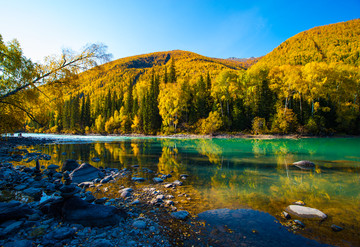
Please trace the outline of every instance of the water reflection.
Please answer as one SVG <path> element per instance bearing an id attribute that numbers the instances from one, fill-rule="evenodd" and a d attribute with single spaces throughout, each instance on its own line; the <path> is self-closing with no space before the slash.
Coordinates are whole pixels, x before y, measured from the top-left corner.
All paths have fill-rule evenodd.
<path id="1" fill-rule="evenodd" d="M 142 168 L 152 169 L 155 173 L 170 174 L 174 175 L 169 181 L 179 179 L 179 175 L 185 173 L 190 175 L 185 184 L 194 194 L 201 195 L 201 204 L 197 204 L 191 209 L 196 213 L 217 208 L 250 208 L 267 212 L 278 217 L 287 205 L 295 201 L 302 200 L 309 206 L 317 208 L 330 216 L 328 220 L 321 224 L 306 222 L 313 225 L 312 233 L 304 233 L 309 235 L 321 232 L 327 237 L 332 236 L 336 239 L 345 239 L 355 245 L 360 245 L 360 237 L 358 232 L 360 219 L 359 207 L 360 195 L 360 152 L 358 148 L 360 144 L 360 138 L 346 139 L 322 139 L 278 140 L 220 139 L 154 139 L 126 139 L 114 142 L 105 142 L 66 144 L 57 144 L 38 147 L 42 152 L 52 155 L 52 160 L 47 162 L 60 164 L 67 159 L 74 159 L 89 163 L 98 167 L 131 168 L 134 164 L 140 167 L 136 175 L 148 178 L 147 183 L 151 182 L 150 174 L 142 173 Z M 310 160 L 316 164 L 314 168 L 306 170 L 293 166 L 292 163 L 299 160 Z M 329 224 L 336 224 L 344 227 L 346 231 L 334 234 L 330 229 Z M 100 162 L 92 162 L 92 157 L 100 157 Z"/>

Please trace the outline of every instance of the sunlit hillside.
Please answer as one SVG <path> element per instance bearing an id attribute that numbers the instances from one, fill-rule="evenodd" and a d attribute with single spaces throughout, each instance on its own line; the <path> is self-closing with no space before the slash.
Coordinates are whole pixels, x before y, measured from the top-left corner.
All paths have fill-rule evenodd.
<path id="1" fill-rule="evenodd" d="M 342 62 L 353 65 L 360 66 L 360 58 L 359 54 L 360 50 L 360 19 L 356 19 L 350 21 L 323 26 L 313 28 L 309 30 L 300 33 L 292 37 L 285 41 L 279 46 L 260 60 L 257 66 L 265 66 L 272 67 L 286 64 L 293 65 L 304 65 L 310 62 L 325 62 L 329 63 L 334 62 Z"/>

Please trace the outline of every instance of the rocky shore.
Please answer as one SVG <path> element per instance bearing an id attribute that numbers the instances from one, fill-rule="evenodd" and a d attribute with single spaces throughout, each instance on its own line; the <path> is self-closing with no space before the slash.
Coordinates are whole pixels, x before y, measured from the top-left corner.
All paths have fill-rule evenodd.
<path id="1" fill-rule="evenodd" d="M 97 198 L 100 191 L 106 191 L 106 185 L 125 178 L 130 178 L 134 181 L 141 182 L 143 178 L 133 177 L 131 169 L 100 169 L 85 163 L 80 165 L 74 160 L 66 160 L 62 167 L 53 164 L 46 167 L 41 166 L 42 160 L 51 160 L 50 156 L 31 150 L 15 148 L 19 145 L 29 145 L 49 143 L 51 140 L 21 138 L 10 141 L 0 147 L 0 246 L 164 246 L 178 245 L 182 240 L 182 236 L 175 236 L 179 233 L 172 232 L 170 224 L 177 224 L 176 228 L 182 228 L 182 224 L 187 225 L 184 220 L 190 216 L 187 211 L 177 209 L 171 200 L 173 196 L 165 193 L 160 189 L 173 188 L 181 185 L 180 180 L 173 183 L 162 183 L 167 176 L 155 176 L 152 185 L 145 186 L 141 190 L 129 187 L 120 186 L 116 192 L 117 198 Z M 27 165 L 13 165 L 22 162 Z"/>

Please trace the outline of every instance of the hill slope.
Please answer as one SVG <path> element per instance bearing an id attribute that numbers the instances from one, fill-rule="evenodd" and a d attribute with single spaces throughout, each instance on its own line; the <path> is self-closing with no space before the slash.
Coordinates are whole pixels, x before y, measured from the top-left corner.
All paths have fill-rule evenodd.
<path id="1" fill-rule="evenodd" d="M 353 65 L 360 66 L 360 58 L 359 54 L 360 50 L 360 19 L 356 19 L 350 21 L 323 26 L 313 28 L 309 30 L 300 33 L 288 39 L 259 61 L 256 66 L 265 66 L 272 67 L 286 64 L 293 65 L 304 65 L 310 62 L 324 62 L 328 63 L 335 62 L 342 62 Z"/>
<path id="2" fill-rule="evenodd" d="M 189 79 L 187 80 L 196 79 L 201 75 L 205 76 L 209 72 L 213 79 L 221 70 L 242 70 L 248 67 L 246 63 L 239 61 L 213 58 L 202 56 L 192 52 L 177 50 L 172 51 L 159 52 L 122 58 L 108 63 L 86 72 L 80 75 L 78 86 L 75 91 L 84 92 L 90 94 L 97 94 L 101 91 L 114 90 L 123 93 L 122 89 L 126 87 L 130 79 L 133 80 L 133 84 L 144 81 L 149 81 L 152 70 L 161 77 L 164 75 L 166 66 L 169 74 L 169 69 L 172 58 L 175 65 L 177 80 Z"/>

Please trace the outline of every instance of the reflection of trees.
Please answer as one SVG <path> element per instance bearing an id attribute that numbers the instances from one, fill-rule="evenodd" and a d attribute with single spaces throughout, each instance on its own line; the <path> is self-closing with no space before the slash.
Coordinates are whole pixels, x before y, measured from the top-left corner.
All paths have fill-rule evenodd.
<path id="1" fill-rule="evenodd" d="M 199 153 L 208 157 L 210 163 L 220 165 L 222 160 L 222 148 L 216 144 L 215 144 L 213 140 L 209 139 L 200 139 L 195 141 L 195 147 L 196 149 Z"/>
<path id="2" fill-rule="evenodd" d="M 163 173 L 168 174 L 172 171 L 179 173 L 181 169 L 182 164 L 180 163 L 178 155 L 178 150 L 176 146 L 176 141 L 171 140 L 167 139 L 165 139 L 161 141 L 162 149 L 162 153 L 159 159 L 158 166 L 158 171 L 162 172 Z"/>

